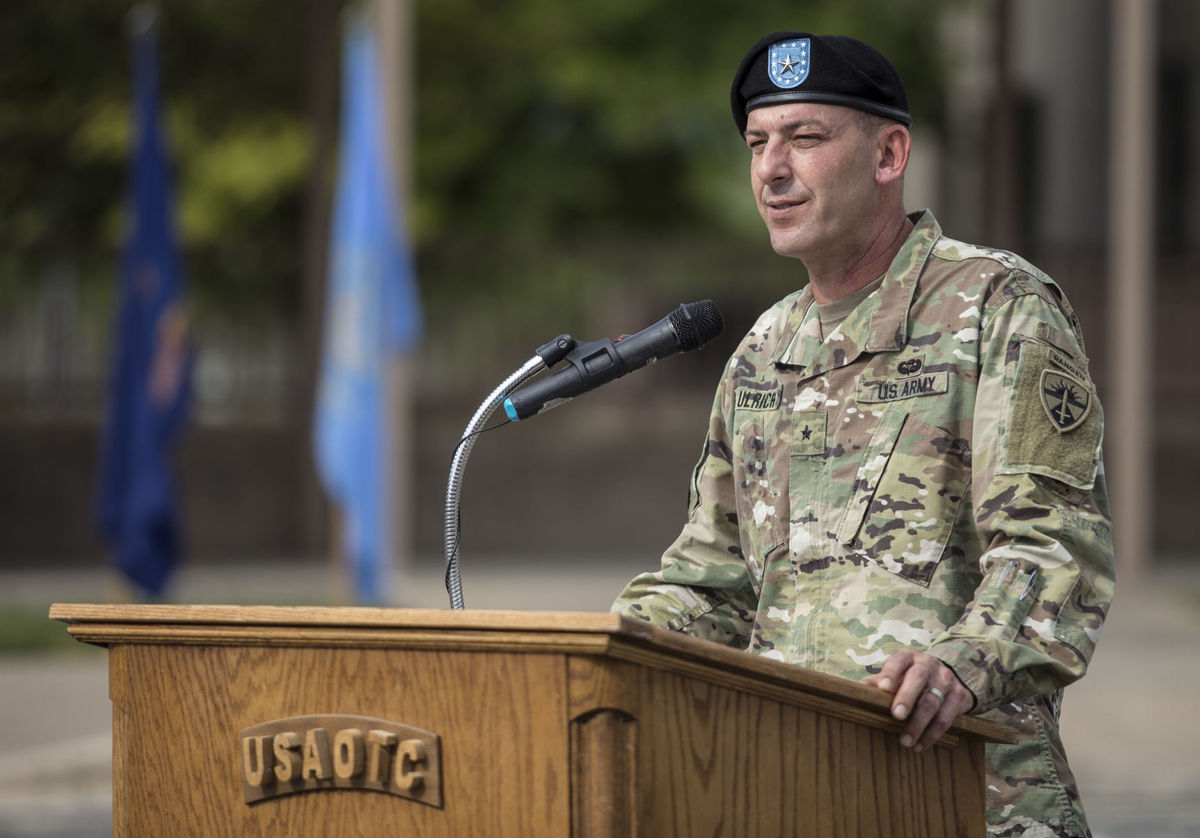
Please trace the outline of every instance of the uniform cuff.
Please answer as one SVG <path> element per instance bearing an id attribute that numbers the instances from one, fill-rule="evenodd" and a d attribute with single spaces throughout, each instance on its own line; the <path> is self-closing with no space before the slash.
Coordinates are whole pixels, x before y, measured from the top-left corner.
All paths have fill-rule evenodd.
<path id="1" fill-rule="evenodd" d="M 975 705 L 967 712 L 973 715 L 980 715 L 1003 703 L 999 663 L 989 654 L 984 646 L 964 639 L 954 639 L 940 642 L 927 649 L 927 653 L 945 663 L 975 698 Z"/>

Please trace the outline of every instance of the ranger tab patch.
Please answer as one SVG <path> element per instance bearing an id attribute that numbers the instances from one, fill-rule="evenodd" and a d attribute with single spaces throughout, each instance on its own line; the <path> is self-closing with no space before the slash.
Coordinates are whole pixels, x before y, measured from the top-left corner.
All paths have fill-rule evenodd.
<path id="1" fill-rule="evenodd" d="M 1091 393 L 1089 388 L 1081 381 L 1065 371 L 1047 368 L 1042 371 L 1040 382 L 1040 395 L 1042 405 L 1057 430 L 1061 433 L 1066 433 L 1082 425 L 1091 409 Z"/>

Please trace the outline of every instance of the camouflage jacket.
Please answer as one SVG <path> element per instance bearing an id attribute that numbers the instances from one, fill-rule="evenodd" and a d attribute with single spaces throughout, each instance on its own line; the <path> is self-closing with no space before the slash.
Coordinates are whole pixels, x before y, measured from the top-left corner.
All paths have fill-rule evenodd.
<path id="1" fill-rule="evenodd" d="M 1112 547 L 1101 455 L 1102 411 L 1090 378 L 1078 321 L 1058 286 L 1018 256 L 946 239 L 932 213 L 924 212 L 879 287 L 824 338 L 812 294 L 807 289 L 791 294 L 761 316 L 731 358 L 717 392 L 702 456 L 693 474 L 687 523 L 663 557 L 661 570 L 634 578 L 613 609 L 664 626 L 835 675 L 861 681 L 902 645 L 929 651 L 950 666 L 978 700 L 974 711 L 1017 729 L 1023 740 L 1016 746 L 988 746 L 990 834 L 1087 835 L 1087 826 L 1057 730 L 1061 688 L 1084 674 L 1115 586 Z"/>

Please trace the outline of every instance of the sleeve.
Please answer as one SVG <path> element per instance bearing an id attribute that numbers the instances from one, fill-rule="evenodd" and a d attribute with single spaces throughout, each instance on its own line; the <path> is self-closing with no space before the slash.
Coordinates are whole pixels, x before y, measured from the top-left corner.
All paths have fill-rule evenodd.
<path id="1" fill-rule="evenodd" d="M 661 570 L 640 575 L 630 582 L 611 607 L 614 612 L 738 648 L 747 648 L 754 620 L 757 597 L 742 555 L 736 506 L 731 447 L 723 408 L 724 394 L 729 386 L 728 377 L 715 398 L 703 451 L 695 469 L 689 493 L 689 516 L 680 534 L 662 556 Z"/>
<path id="2" fill-rule="evenodd" d="M 974 713 L 983 713 L 1005 703 L 1052 692 L 1084 676 L 1112 598 L 1115 580 L 1110 520 L 1101 453 L 1103 417 L 1076 326 L 1046 294 L 1028 293 L 1002 302 L 981 333 L 980 379 L 976 398 L 972 490 L 975 521 L 984 548 L 980 560 L 982 580 L 961 617 L 928 651 L 951 667 L 976 698 Z"/>

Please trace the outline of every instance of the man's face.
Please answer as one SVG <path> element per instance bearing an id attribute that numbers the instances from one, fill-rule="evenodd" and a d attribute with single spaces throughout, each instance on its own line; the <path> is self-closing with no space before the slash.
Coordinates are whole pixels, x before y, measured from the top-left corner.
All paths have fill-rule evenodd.
<path id="1" fill-rule="evenodd" d="M 754 109 L 749 113 L 745 138 L 751 153 L 751 181 L 759 212 L 765 223 L 774 249 L 780 254 L 806 260 L 851 258 L 857 245 L 869 233 L 879 201 L 879 190 L 873 175 L 879 157 L 873 131 L 869 134 L 859 113 L 846 107 L 809 103 L 791 103 Z"/>

